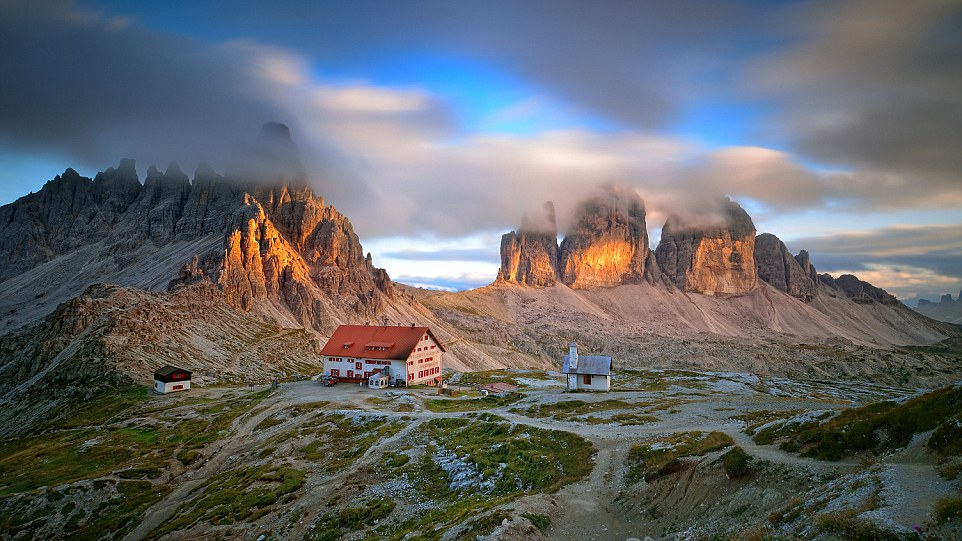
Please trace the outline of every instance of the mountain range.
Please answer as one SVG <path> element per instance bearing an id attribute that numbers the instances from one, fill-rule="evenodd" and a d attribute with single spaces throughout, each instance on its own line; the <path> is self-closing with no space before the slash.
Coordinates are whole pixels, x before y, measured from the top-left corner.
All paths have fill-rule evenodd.
<path id="1" fill-rule="evenodd" d="M 829 377 L 841 374 L 933 381 L 959 371 L 955 350 L 915 350 L 959 341 L 960 328 L 918 315 L 886 292 L 854 277 L 818 274 L 805 251 L 792 255 L 774 234 L 757 235 L 751 218 L 738 204 L 726 199 L 713 202 L 697 223 L 671 215 L 654 250 L 649 246 L 644 202 L 634 194 L 611 190 L 584 202 L 560 245 L 551 203 L 501 239 L 501 268 L 493 285 L 451 294 L 398 285 L 365 254 L 349 220 L 312 191 L 286 126 L 266 125 L 252 162 L 221 175 L 202 164 L 190 178 L 173 163 L 163 171 L 150 166 L 142 184 L 130 159 L 89 179 L 69 168 L 39 190 L 0 208 L 0 407 L 24 426 L 41 413 L 27 405 L 46 399 L 45 411 L 109 385 L 147 381 L 151 371 L 167 363 L 193 369 L 202 383 L 320 372 L 319 347 L 341 323 L 419 324 L 432 327 L 449 349 L 444 364 L 458 370 L 509 367 L 551 367 L 571 339 L 589 350 L 614 355 L 621 366 L 682 366 Z"/>
<path id="2" fill-rule="evenodd" d="M 924 299 L 919 299 L 917 304 L 916 311 L 931 318 L 956 324 L 962 324 L 962 291 L 960 291 L 959 296 L 955 299 L 949 294 L 942 295 L 937 303 Z"/>

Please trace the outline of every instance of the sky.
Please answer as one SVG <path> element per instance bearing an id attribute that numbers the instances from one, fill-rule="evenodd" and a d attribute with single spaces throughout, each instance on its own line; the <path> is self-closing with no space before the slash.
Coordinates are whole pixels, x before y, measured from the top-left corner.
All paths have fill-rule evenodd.
<path id="1" fill-rule="evenodd" d="M 562 236 L 580 200 L 613 186 L 638 192 L 646 201 L 648 229 L 654 246 L 667 215 L 694 212 L 706 198 L 728 195 L 749 210 L 758 231 L 776 234 L 794 252 L 806 248 L 819 272 L 855 274 L 909 302 L 962 291 L 962 3 L 952 0 L 705 1 L 553 0 L 422 1 L 402 0 L 223 2 L 0 0 L 0 204 L 11 203 L 71 167 L 90 177 L 127 157 L 136 159 L 141 178 L 149 165 L 176 162 L 188 172 L 203 160 L 222 173 L 265 121 L 288 124 L 316 192 L 350 218 L 367 251 L 397 281 L 430 288 L 465 289 L 489 284 L 498 272 L 500 235 L 518 227 L 524 214 L 553 200 Z"/>

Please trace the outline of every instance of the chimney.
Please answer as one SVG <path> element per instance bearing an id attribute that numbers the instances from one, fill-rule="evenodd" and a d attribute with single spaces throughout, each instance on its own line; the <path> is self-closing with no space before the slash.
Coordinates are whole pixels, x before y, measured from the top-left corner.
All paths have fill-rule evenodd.
<path id="1" fill-rule="evenodd" d="M 574 371 L 578 368 L 578 355 L 577 346 L 575 342 L 571 342 L 569 346 L 569 370 Z"/>

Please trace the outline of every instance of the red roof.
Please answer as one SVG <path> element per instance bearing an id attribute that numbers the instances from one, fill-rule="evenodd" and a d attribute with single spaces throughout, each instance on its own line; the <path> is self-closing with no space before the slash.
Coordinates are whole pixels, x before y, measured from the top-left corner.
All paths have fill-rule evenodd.
<path id="1" fill-rule="evenodd" d="M 446 351 L 428 327 L 357 325 L 341 325 L 335 331 L 324 347 L 321 354 L 325 356 L 338 356 L 360 358 L 395 360 L 406 360 L 419 344 L 424 335 L 429 335 L 437 344 L 440 352 Z"/>
<path id="2" fill-rule="evenodd" d="M 503 382 L 497 382 L 493 383 L 489 383 L 480 385 L 479 388 L 481 390 L 485 390 L 492 393 L 508 393 L 517 391 L 518 387 L 514 385 Z"/>

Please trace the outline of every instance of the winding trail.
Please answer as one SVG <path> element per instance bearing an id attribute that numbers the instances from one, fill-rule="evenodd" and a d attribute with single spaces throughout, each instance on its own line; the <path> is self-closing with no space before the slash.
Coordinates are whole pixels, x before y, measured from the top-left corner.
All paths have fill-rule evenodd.
<path id="1" fill-rule="evenodd" d="M 565 400 L 599 401 L 615 398 L 638 404 L 639 409 L 650 407 L 656 400 L 676 400 L 678 391 L 631 391 L 600 395 L 567 395 L 554 390 L 528 389 L 526 398 L 516 403 L 484 411 L 513 423 L 574 433 L 590 441 L 596 449 L 592 471 L 585 479 L 565 486 L 554 495 L 526 495 L 508 505 L 524 508 L 525 502 L 540 499 L 563 507 L 562 511 L 553 514 L 548 539 L 567 540 L 622 541 L 630 537 L 642 538 L 644 519 L 635 515 L 635 524 L 616 501 L 623 487 L 625 458 L 632 445 L 682 431 L 724 431 L 751 456 L 777 464 L 801 467 L 817 476 L 835 471 L 850 472 L 862 467 L 856 459 L 828 463 L 792 454 L 771 446 L 757 445 L 743 430 L 743 423 L 730 418 L 735 414 L 763 409 L 786 410 L 801 406 L 817 410 L 828 402 L 816 399 L 710 393 L 707 398 L 678 405 L 678 412 L 654 411 L 660 420 L 649 424 L 625 426 L 536 418 L 510 411 Z M 384 453 L 397 448 L 429 419 L 466 416 L 472 412 L 434 413 L 424 407 L 411 413 L 381 409 L 367 400 L 378 392 L 343 384 L 326 389 L 311 381 L 283 384 L 278 391 L 265 398 L 254 415 L 239 415 L 218 447 L 201 466 L 191 469 L 171 482 L 177 486 L 164 498 L 147 510 L 143 521 L 123 539 L 127 541 L 140 541 L 175 513 L 178 507 L 195 496 L 194 491 L 213 475 L 233 466 L 231 458 L 256 448 L 277 431 L 289 429 L 304 421 L 301 417 L 286 420 L 283 424 L 253 433 L 260 422 L 274 414 L 300 404 L 325 400 L 338 407 L 336 411 L 345 415 L 379 415 L 395 421 L 404 418 L 407 424 L 393 435 L 376 442 L 348 467 L 330 475 L 310 474 L 295 505 L 304 514 L 286 533 L 289 538 L 302 538 L 313 520 L 353 474 L 378 463 Z M 890 491 L 882 496 L 900 500 L 885 503 L 896 508 L 886 516 L 903 525 L 919 522 L 931 507 L 931 501 L 947 490 L 948 482 L 938 483 L 933 466 L 904 459 L 883 457 L 880 461 Z M 429 396 L 426 390 L 404 391 L 420 401 Z M 687 476 L 694 476 L 699 468 L 691 468 Z"/>

